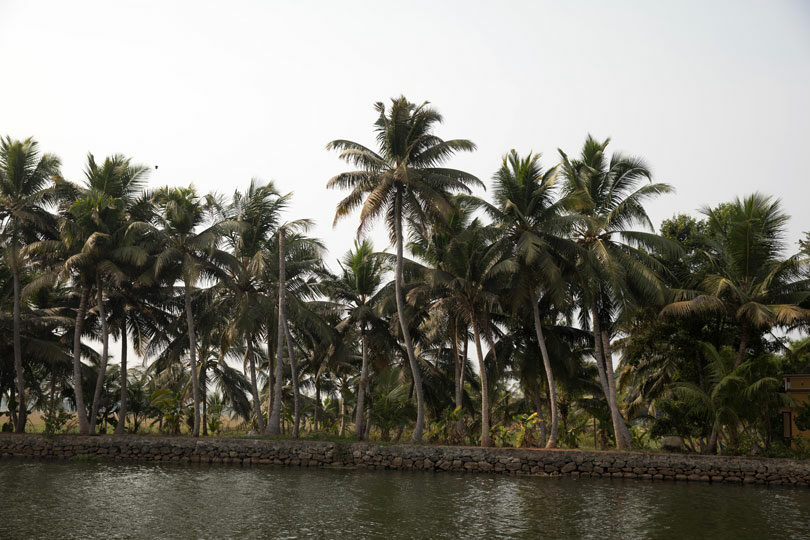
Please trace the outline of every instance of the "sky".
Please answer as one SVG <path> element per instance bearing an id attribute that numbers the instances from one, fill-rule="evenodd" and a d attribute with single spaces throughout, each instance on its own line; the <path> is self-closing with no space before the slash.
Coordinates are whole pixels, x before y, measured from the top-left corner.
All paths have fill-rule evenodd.
<path id="1" fill-rule="evenodd" d="M 329 178 L 350 168 L 324 147 L 331 139 L 346 138 L 373 145 L 374 103 L 404 94 L 412 102 L 430 101 L 445 117 L 438 136 L 472 139 L 479 150 L 452 159 L 449 165 L 475 174 L 487 183 L 509 149 L 541 152 L 547 168 L 558 162 L 557 148 L 576 155 L 587 134 L 613 139 L 609 148 L 645 157 L 658 181 L 671 183 L 677 191 L 648 205 L 654 224 L 678 212 L 690 212 L 759 190 L 780 198 L 792 218 L 788 238 L 792 252 L 802 232 L 810 230 L 810 180 L 805 163 L 810 150 L 810 1 L 554 2 L 241 2 L 61 2 L 0 0 L 0 135 L 37 138 L 43 150 L 60 155 L 65 178 L 80 181 L 88 151 L 98 158 L 120 152 L 152 168 L 150 186 L 194 184 L 200 190 L 230 194 L 255 178 L 274 181 L 282 192 L 295 192 L 288 219 L 311 217 L 318 223 L 311 233 L 325 241 L 331 262 L 352 246 L 357 225 L 356 214 L 332 228 L 335 205 L 344 194 L 324 188 Z M 386 246 L 387 237 L 381 225 L 371 234 L 379 249 Z"/>

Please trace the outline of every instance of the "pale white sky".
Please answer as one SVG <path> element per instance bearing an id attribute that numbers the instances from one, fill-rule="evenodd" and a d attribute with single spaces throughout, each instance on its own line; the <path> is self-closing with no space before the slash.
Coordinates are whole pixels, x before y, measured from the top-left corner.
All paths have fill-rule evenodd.
<path id="1" fill-rule="evenodd" d="M 291 216 L 317 219 L 315 234 L 328 242 L 331 262 L 351 246 L 357 220 L 351 217 L 333 231 L 334 206 L 343 194 L 325 190 L 325 181 L 348 167 L 323 148 L 329 140 L 342 137 L 372 144 L 373 103 L 403 93 L 412 101 L 430 100 L 446 117 L 439 136 L 471 138 L 480 148 L 451 162 L 488 182 L 508 149 L 543 151 L 547 166 L 557 162 L 557 146 L 575 154 L 587 133 L 613 137 L 613 148 L 645 156 L 659 180 L 674 184 L 678 192 L 649 206 L 654 220 L 759 190 L 781 197 L 791 216 L 791 243 L 810 227 L 807 157 L 810 139 L 810 2 L 719 2 L 404 2 L 39 2 L 0 0 L 0 135 L 35 136 L 46 150 L 61 156 L 65 177 L 79 181 L 88 150 L 100 157 L 119 151 L 160 169 L 152 173 L 152 186 L 194 182 L 199 189 L 230 193 L 254 177 L 276 180 L 281 190 L 296 192 Z M 384 247 L 385 234 L 379 232 L 378 248 Z"/>

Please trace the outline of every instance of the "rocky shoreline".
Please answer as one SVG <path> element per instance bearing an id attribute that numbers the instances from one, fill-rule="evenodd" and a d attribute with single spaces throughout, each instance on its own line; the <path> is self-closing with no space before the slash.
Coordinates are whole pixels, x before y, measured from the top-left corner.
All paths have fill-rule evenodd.
<path id="1" fill-rule="evenodd" d="M 215 464 L 237 464 L 245 466 L 344 467 L 387 470 L 413 470 L 547 476 L 565 476 L 589 478 L 627 478 L 719 483 L 810 486 L 810 462 L 784 459 L 656 453 L 463 447 L 397 444 L 387 445 L 356 443 L 282 440 L 131 436 L 86 436 L 66 435 L 50 438 L 32 434 L 0 434 L 0 459 L 16 457 L 62 459 L 75 458 L 120 460 L 125 461 Z"/>

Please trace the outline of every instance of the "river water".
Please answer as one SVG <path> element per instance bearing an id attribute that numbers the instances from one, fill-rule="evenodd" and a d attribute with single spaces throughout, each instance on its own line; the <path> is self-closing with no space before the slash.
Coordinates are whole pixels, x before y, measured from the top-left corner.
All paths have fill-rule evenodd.
<path id="1" fill-rule="evenodd" d="M 810 490 L 780 487 L 738 486 L 624 480 L 518 477 L 441 473 L 282 468 L 63 462 L 0 460 L 0 538 L 386 538 L 794 538 L 810 538 Z"/>

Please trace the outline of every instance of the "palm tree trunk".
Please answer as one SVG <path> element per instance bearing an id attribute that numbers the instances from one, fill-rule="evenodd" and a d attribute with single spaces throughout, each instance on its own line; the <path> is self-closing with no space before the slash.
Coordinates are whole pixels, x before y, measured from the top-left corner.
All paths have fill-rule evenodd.
<path id="1" fill-rule="evenodd" d="M 314 431 L 317 432 L 319 431 L 319 424 L 321 404 L 321 396 L 320 381 L 316 373 L 315 384 L 315 406 L 313 414 Z"/>
<path id="2" fill-rule="evenodd" d="M 535 407 L 537 415 L 538 415 L 540 446 L 545 446 L 547 443 L 547 432 L 546 423 L 544 417 L 543 418 L 542 402 L 539 390 L 537 390 L 534 394 L 533 398 L 535 402 Z"/>
<path id="3" fill-rule="evenodd" d="M 719 427 L 716 421 L 713 424 L 711 433 L 708 440 L 704 453 L 709 454 L 716 454 L 718 447 L 718 437 Z"/>
<path id="4" fill-rule="evenodd" d="M 747 324 L 743 324 L 740 342 L 737 355 L 735 360 L 734 367 L 735 370 L 740 366 L 744 358 L 747 348 L 750 337 L 749 336 L 750 331 Z"/>
<path id="5" fill-rule="evenodd" d="M 8 390 L 9 394 L 7 403 L 9 408 L 10 421 L 12 426 L 17 426 L 17 417 L 18 407 L 16 407 L 16 392 L 13 384 Z"/>
<path id="6" fill-rule="evenodd" d="M 275 381 L 273 393 L 273 403 L 271 412 L 268 423 L 268 430 L 270 434 L 280 434 L 281 430 L 280 423 L 281 409 L 282 375 L 283 349 L 285 338 L 284 327 L 285 329 L 285 316 L 286 302 L 284 293 L 286 285 L 286 270 L 284 262 L 285 258 L 285 236 L 284 229 L 280 228 L 278 232 L 279 266 L 277 344 L 275 374 Z"/>
<path id="7" fill-rule="evenodd" d="M 592 313 L 594 345 L 594 354 L 604 395 L 605 395 L 610 411 L 616 440 L 617 448 L 622 449 L 630 448 L 628 442 L 625 438 L 622 426 L 626 427 L 618 409 L 618 405 L 614 394 L 611 390 L 611 386 L 608 375 L 608 363 L 611 363 L 610 370 L 610 377 L 612 377 L 612 361 L 606 356 L 603 346 L 601 324 L 598 313 L 598 309 L 595 299 L 592 308 Z"/>
<path id="8" fill-rule="evenodd" d="M 261 400 L 258 388 L 257 375 L 253 350 L 252 336 L 247 337 L 247 343 L 245 353 L 250 372 L 250 377 L 251 391 L 253 395 L 254 414 L 256 415 L 256 420 L 259 433 L 263 433 L 265 430 L 265 426 L 261 408 Z"/>
<path id="9" fill-rule="evenodd" d="M 488 387 L 487 376 L 482 349 L 478 326 L 474 321 L 473 326 L 474 337 L 477 352 L 481 383 L 481 447 L 487 447 L 492 446 L 492 441 L 490 435 L 490 417 Z"/>
<path id="10" fill-rule="evenodd" d="M 454 320 L 454 334 L 453 349 L 455 368 L 455 405 L 458 410 L 463 409 L 464 381 L 464 371 L 466 363 L 468 346 L 467 331 L 465 326 L 464 335 L 463 356 L 458 348 L 459 335 L 458 326 L 459 320 Z M 464 425 L 460 416 L 456 422 L 455 429 L 458 437 L 461 438 L 464 432 Z"/>
<path id="11" fill-rule="evenodd" d="M 618 406 L 618 396 L 616 388 L 616 380 L 613 368 L 612 357 L 612 349 L 608 333 L 602 330 L 603 353 L 605 357 L 606 375 L 612 397 L 612 401 L 616 406 L 616 410 L 619 421 L 619 428 L 622 436 L 625 442 L 626 448 L 632 447 L 632 436 Z"/>
<path id="12" fill-rule="evenodd" d="M 18 402 L 18 413 L 15 425 L 15 431 L 18 433 L 24 433 L 27 419 L 24 372 L 22 361 L 21 340 L 21 287 L 17 256 L 16 253 L 12 264 L 13 286 L 13 342 L 14 366 L 17 386 Z"/>
<path id="13" fill-rule="evenodd" d="M 365 437 L 365 428 L 364 424 L 365 414 L 365 394 L 367 390 L 368 380 L 368 369 L 367 346 L 365 331 L 365 324 L 361 328 L 361 340 L 362 358 L 361 375 L 358 388 L 355 427 L 356 437 L 362 441 Z"/>
<path id="14" fill-rule="evenodd" d="M 189 342 L 189 348 L 193 396 L 193 436 L 198 438 L 200 431 L 200 398 L 196 349 L 196 334 L 191 301 L 191 287 L 187 279 L 185 282 L 185 307 L 187 322 Z"/>
<path id="15" fill-rule="evenodd" d="M 416 443 L 422 440 L 424 426 L 424 399 L 421 375 L 416 359 L 413 345 L 405 316 L 404 301 L 402 292 L 403 272 L 403 244 L 402 221 L 402 193 L 397 189 L 394 212 L 395 216 L 396 256 L 395 279 L 395 292 L 397 312 L 405 344 L 414 384 L 417 401 L 417 419 L 412 438 Z"/>
<path id="16" fill-rule="evenodd" d="M 73 363 L 73 381 L 78 423 L 80 434 L 85 435 L 90 434 L 90 429 L 84 399 L 82 387 L 81 368 L 81 340 L 82 328 L 87 308 L 88 299 L 90 291 L 90 286 L 86 283 L 83 287 L 79 306 L 77 311 L 74 332 Z"/>
<path id="17" fill-rule="evenodd" d="M 455 374 L 454 378 L 455 388 L 455 406 L 460 408 L 463 397 L 463 388 L 461 383 L 463 366 L 461 360 L 461 351 L 459 350 L 458 321 L 454 321 L 452 351 L 454 362 Z"/>
<path id="18" fill-rule="evenodd" d="M 345 426 L 346 406 L 345 401 L 342 395 L 342 390 L 339 399 L 339 412 L 340 416 L 339 431 L 339 437 L 343 437 L 345 433 Z"/>
<path id="19" fill-rule="evenodd" d="M 291 379 L 293 390 L 294 412 L 293 430 L 292 434 L 294 438 L 299 438 L 300 422 L 300 396 L 297 363 L 293 345 L 293 340 L 285 319 L 285 332 L 287 349 L 291 370 Z"/>
<path id="20" fill-rule="evenodd" d="M 91 410 L 90 423 L 90 432 L 95 434 L 96 421 L 101 402 L 101 394 L 103 389 L 109 353 L 109 331 L 104 307 L 102 282 L 100 274 L 97 271 L 96 276 L 97 304 L 98 314 L 101 326 L 102 350 L 101 362 L 98 373 Z"/>
<path id="21" fill-rule="evenodd" d="M 208 436 L 207 417 L 207 361 L 205 362 L 201 362 L 200 369 L 200 387 L 201 397 L 202 415 L 201 420 L 202 436 Z"/>
<path id="22" fill-rule="evenodd" d="M 118 424 L 115 429 L 115 434 L 120 435 L 125 433 L 125 426 L 127 414 L 127 370 L 128 342 L 127 337 L 126 314 L 121 324 L 121 350 L 120 373 L 120 396 L 119 417 Z"/>
<path id="23" fill-rule="evenodd" d="M 274 391 L 274 379 L 275 359 L 273 353 L 272 333 L 271 328 L 272 328 L 271 321 L 268 319 L 266 327 L 267 327 L 267 350 L 268 370 L 267 377 L 268 375 L 267 388 L 267 402 L 266 404 L 268 416 L 268 425 L 270 420 Z"/>
<path id="24" fill-rule="evenodd" d="M 546 374 L 549 393 L 551 423 L 550 434 L 545 448 L 556 448 L 557 443 L 559 418 L 556 391 L 554 378 L 546 345 L 543 333 L 538 304 L 538 299 L 533 299 L 532 304 L 535 330 Z"/>

